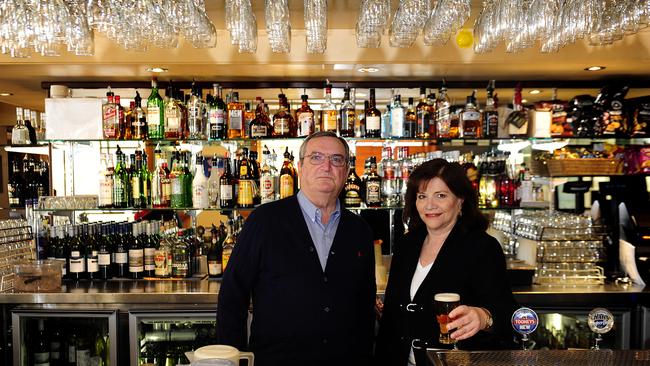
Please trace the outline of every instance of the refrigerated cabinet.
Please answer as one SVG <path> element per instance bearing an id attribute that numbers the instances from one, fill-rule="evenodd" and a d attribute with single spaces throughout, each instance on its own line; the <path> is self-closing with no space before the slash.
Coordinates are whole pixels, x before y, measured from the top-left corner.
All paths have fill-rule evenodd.
<path id="1" fill-rule="evenodd" d="M 216 343 L 216 311 L 146 311 L 129 311 L 129 327 L 130 365 L 146 365 L 165 366 L 181 364 L 189 364 L 184 352 L 192 351 L 200 347 Z"/>
<path id="2" fill-rule="evenodd" d="M 39 357 L 44 364 L 47 357 L 50 365 L 60 364 L 71 365 L 104 366 L 117 365 L 117 310 L 95 310 L 73 309 L 67 310 L 41 309 L 34 309 L 18 307 L 11 310 L 12 324 L 13 362 L 14 366 L 33 366 Z M 49 357 L 43 356 L 43 352 L 49 352 Z"/>

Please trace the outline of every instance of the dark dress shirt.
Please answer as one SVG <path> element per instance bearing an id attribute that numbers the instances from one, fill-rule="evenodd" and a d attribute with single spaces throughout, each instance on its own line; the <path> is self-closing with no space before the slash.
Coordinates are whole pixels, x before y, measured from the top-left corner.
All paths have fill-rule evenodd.
<path id="1" fill-rule="evenodd" d="M 259 366 L 278 365 L 341 365 L 345 364 L 366 365 L 371 361 L 375 319 L 374 310 L 376 291 L 374 268 L 373 238 L 370 228 L 362 218 L 343 208 L 341 216 L 325 269 L 323 270 L 296 197 L 291 197 L 263 205 L 254 210 L 246 221 L 224 274 L 217 305 L 217 343 L 232 345 L 241 350 L 249 350 L 255 353 L 255 364 Z M 247 316 L 251 299 L 253 312 L 250 336 L 247 343 Z"/>
<path id="2" fill-rule="evenodd" d="M 410 286 L 427 232 L 424 228 L 405 234 L 395 247 L 384 302 L 384 308 L 378 333 L 375 355 L 377 365 L 388 365 L 403 366 L 407 364 L 412 341 L 416 338 L 416 346 L 435 348 L 451 348 L 438 343 L 439 326 L 436 320 L 434 306 L 434 295 L 438 293 L 451 292 L 460 294 L 461 304 L 485 308 L 491 312 L 494 322 L 493 328 L 489 331 L 480 331 L 472 337 L 458 343 L 460 349 L 468 350 L 509 348 L 514 346 L 512 342 L 513 331 L 510 322 L 511 314 L 518 308 L 510 289 L 503 251 L 496 239 L 484 232 L 464 230 L 457 223 L 441 248 L 430 270 L 411 301 L 410 294 Z M 415 349 L 414 354 L 418 365 L 424 365 L 424 353 Z"/>

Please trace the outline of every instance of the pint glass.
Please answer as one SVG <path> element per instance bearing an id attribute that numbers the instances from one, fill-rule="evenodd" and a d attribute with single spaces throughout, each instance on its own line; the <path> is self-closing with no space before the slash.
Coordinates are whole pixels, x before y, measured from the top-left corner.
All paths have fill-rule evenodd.
<path id="1" fill-rule="evenodd" d="M 456 340 L 450 337 L 450 331 L 447 327 L 447 324 L 452 321 L 449 317 L 449 313 L 455 308 L 460 305 L 460 295 L 455 293 L 439 293 L 434 296 L 436 317 L 439 324 L 440 329 L 439 342 L 442 344 L 455 344 Z"/>

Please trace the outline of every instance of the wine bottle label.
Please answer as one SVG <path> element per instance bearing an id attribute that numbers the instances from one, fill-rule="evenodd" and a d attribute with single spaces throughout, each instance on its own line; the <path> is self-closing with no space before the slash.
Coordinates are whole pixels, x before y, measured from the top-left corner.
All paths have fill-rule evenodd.
<path id="1" fill-rule="evenodd" d="M 323 122 L 323 130 L 326 131 L 336 131 L 337 129 L 337 115 L 336 111 L 331 110 L 333 111 L 323 111 L 322 120 L 323 118 L 322 124 Z"/>
<path id="2" fill-rule="evenodd" d="M 115 255 L 115 263 L 120 264 L 127 264 L 128 262 L 128 253 L 126 252 L 116 252 Z"/>
<path id="3" fill-rule="evenodd" d="M 213 261 L 208 261 L 208 267 L 209 275 L 215 276 L 213 275 L 218 275 L 222 274 L 222 264 L 215 260 Z"/>
<path id="4" fill-rule="evenodd" d="M 172 115 L 167 117 L 166 130 L 169 131 L 178 131 L 180 124 L 180 120 L 178 116 L 177 116 Z"/>
<path id="5" fill-rule="evenodd" d="M 76 352 L 76 365 L 79 366 L 90 366 L 90 350 L 88 349 L 77 349 Z"/>
<path id="6" fill-rule="evenodd" d="M 391 136 L 396 137 L 404 137 L 404 112 L 403 108 L 394 108 L 396 109 L 391 109 L 390 113 L 391 123 Z"/>
<path id="7" fill-rule="evenodd" d="M 128 257 L 129 269 L 130 272 L 142 272 L 144 269 L 144 251 L 141 249 L 130 249 L 128 253 Z"/>
<path id="8" fill-rule="evenodd" d="M 150 130 L 156 130 L 160 124 L 160 108 L 156 105 L 148 105 L 147 112 L 147 122 L 150 127 Z"/>
<path id="9" fill-rule="evenodd" d="M 71 251 L 70 254 L 69 268 L 71 273 L 79 273 L 84 272 L 84 260 L 79 251 Z"/>
<path id="10" fill-rule="evenodd" d="M 171 178 L 171 194 L 174 195 L 181 195 L 182 193 L 182 187 L 181 180 L 177 178 Z"/>
<path id="11" fill-rule="evenodd" d="M 366 191 L 366 203 L 370 204 L 374 203 L 378 203 L 382 201 L 381 200 L 380 183 L 377 181 L 369 181 L 371 182 L 367 182 Z"/>
<path id="12" fill-rule="evenodd" d="M 298 121 L 300 128 L 300 136 L 307 136 L 314 132 L 312 129 L 313 123 L 313 113 L 300 113 L 298 116 Z"/>
<path id="13" fill-rule="evenodd" d="M 87 259 L 87 264 L 86 262 L 88 272 L 98 272 L 99 270 L 98 257 L 98 252 L 96 251 L 92 251 L 91 255 Z"/>
<path id="14" fill-rule="evenodd" d="M 273 125 L 274 133 L 280 135 L 288 134 L 290 131 L 290 127 L 289 120 L 286 118 L 278 118 L 274 120 Z"/>
<path id="15" fill-rule="evenodd" d="M 49 362 L 50 354 L 47 350 L 43 352 L 35 352 L 34 355 L 34 365 L 49 365 Z"/>
<path id="16" fill-rule="evenodd" d="M 160 277 L 165 276 L 166 276 L 167 272 L 167 252 L 163 250 L 155 250 L 154 259 L 155 270 L 154 271 L 155 275 Z"/>
<path id="17" fill-rule="evenodd" d="M 242 110 L 235 109 L 233 110 L 229 110 L 229 129 L 241 129 L 242 127 Z"/>
<path id="18" fill-rule="evenodd" d="M 222 254 L 222 270 L 225 271 L 229 262 L 229 261 L 231 254 L 231 250 L 224 250 Z"/>
<path id="19" fill-rule="evenodd" d="M 378 116 L 366 116 L 366 129 L 367 131 L 371 131 L 380 130 L 381 122 L 381 118 Z"/>
<path id="20" fill-rule="evenodd" d="M 146 247 L 148 248 L 144 248 L 144 269 L 147 271 L 154 271 L 156 266 L 155 265 L 155 248 Z"/>
<path id="21" fill-rule="evenodd" d="M 345 206 L 353 207 L 357 207 L 360 206 L 361 201 L 361 197 L 359 193 L 358 187 L 355 189 L 351 187 L 346 187 L 345 197 L 344 200 Z M 348 191 L 348 188 L 352 188 L 350 189 Z"/>
<path id="22" fill-rule="evenodd" d="M 111 257 L 110 253 L 99 253 L 98 256 L 98 265 L 101 266 L 109 266 L 111 262 Z"/>
<path id="23" fill-rule="evenodd" d="M 220 198 L 223 200 L 229 200 L 233 199 L 233 192 L 232 185 L 228 185 L 221 185 L 220 190 Z"/>
<path id="24" fill-rule="evenodd" d="M 253 187 L 253 182 L 250 180 L 240 180 L 239 184 L 237 201 L 239 205 L 244 206 L 253 206 L 253 194 L 254 196 Z"/>

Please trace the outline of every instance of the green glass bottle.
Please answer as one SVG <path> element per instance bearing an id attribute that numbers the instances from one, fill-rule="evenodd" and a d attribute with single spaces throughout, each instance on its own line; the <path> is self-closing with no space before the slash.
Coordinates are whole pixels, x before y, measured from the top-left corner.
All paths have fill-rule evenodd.
<path id="1" fill-rule="evenodd" d="M 151 93 L 147 100 L 147 114 L 148 137 L 151 139 L 160 139 L 164 138 L 164 117 L 165 109 L 164 102 L 158 91 L 157 81 L 154 77 L 152 80 L 152 86 Z"/>
<path id="2" fill-rule="evenodd" d="M 113 188 L 113 197 L 114 207 L 119 208 L 127 208 L 127 200 L 128 174 L 125 161 L 125 157 L 118 144 L 116 154 L 116 162 L 115 171 L 113 177 L 114 181 Z"/>

